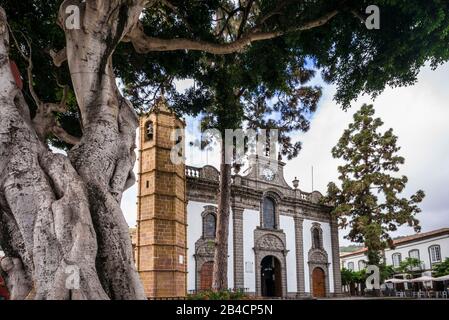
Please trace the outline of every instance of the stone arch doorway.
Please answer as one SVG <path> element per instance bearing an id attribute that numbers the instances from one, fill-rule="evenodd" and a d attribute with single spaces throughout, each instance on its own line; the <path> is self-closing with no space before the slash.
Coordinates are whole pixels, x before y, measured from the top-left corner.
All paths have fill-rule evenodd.
<path id="1" fill-rule="evenodd" d="M 319 267 L 315 267 L 312 273 L 312 291 L 313 297 L 320 298 L 321 298 L 326 296 L 325 277 L 325 273 L 323 269 Z"/>
<path id="2" fill-rule="evenodd" d="M 282 297 L 282 269 L 280 261 L 275 257 L 270 255 L 263 258 L 261 262 L 261 290 L 262 296 L 267 297 Z"/>
<path id="3" fill-rule="evenodd" d="M 199 290 L 201 291 L 210 290 L 212 287 L 213 267 L 214 263 L 213 261 L 208 261 L 203 264 L 200 270 L 200 285 Z"/>

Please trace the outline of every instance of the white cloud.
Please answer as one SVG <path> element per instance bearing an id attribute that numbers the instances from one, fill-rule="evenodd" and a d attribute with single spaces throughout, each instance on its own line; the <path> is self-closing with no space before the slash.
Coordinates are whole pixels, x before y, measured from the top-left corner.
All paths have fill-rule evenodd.
<path id="1" fill-rule="evenodd" d="M 360 108 L 363 103 L 373 103 L 376 111 L 376 116 L 382 118 L 385 130 L 392 128 L 398 137 L 398 145 L 401 146 L 400 154 L 405 157 L 405 163 L 400 173 L 408 176 L 409 182 L 404 194 L 409 195 L 422 188 L 426 193 L 426 197 L 421 205 L 423 212 L 418 216 L 424 231 L 440 228 L 449 225 L 449 203 L 446 184 L 449 179 L 449 128 L 448 124 L 449 116 L 449 92 L 446 87 L 449 80 L 449 63 L 434 71 L 427 67 L 420 73 L 418 82 L 414 86 L 403 88 L 387 89 L 373 102 L 366 96 L 353 103 L 353 107 L 345 113 L 331 100 L 336 88 L 324 87 L 325 95 L 312 122 L 310 131 L 304 134 L 298 134 L 297 138 L 303 142 L 303 149 L 298 158 L 291 161 L 286 165 L 286 177 L 289 182 L 297 175 L 300 181 L 300 187 L 305 191 L 310 191 L 312 182 L 310 166 L 314 166 L 314 189 L 325 192 L 329 181 L 337 181 L 337 170 L 338 160 L 332 158 L 330 151 L 352 119 L 353 114 Z M 401 235 L 413 233 L 412 228 L 402 227 L 394 235 Z M 348 242 L 341 239 L 342 243 Z"/>

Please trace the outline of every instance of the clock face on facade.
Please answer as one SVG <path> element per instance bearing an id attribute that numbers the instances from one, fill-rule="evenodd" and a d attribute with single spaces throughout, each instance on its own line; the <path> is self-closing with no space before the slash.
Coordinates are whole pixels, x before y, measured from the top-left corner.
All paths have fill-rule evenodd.
<path id="1" fill-rule="evenodd" d="M 264 168 L 262 172 L 262 176 L 265 180 L 270 181 L 274 180 L 275 176 L 275 174 L 272 169 L 268 168 Z"/>

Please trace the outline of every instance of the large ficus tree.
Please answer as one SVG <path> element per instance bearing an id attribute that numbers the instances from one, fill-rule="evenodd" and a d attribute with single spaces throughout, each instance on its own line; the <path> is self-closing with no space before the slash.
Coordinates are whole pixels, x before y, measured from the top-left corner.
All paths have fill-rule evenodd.
<path id="1" fill-rule="evenodd" d="M 434 67 L 448 59 L 448 3 L 444 1 L 399 1 L 319 0 L 315 1 L 267 0 L 228 1 L 166 0 L 50 0 L 45 2 L 34 0 L 0 0 L 0 29 L 0 243 L 8 257 L 1 262 L 2 271 L 14 298 L 61 299 L 144 299 L 144 292 L 132 259 L 132 250 L 127 226 L 120 208 L 122 192 L 135 182 L 132 170 L 135 159 L 135 134 L 138 123 L 135 110 L 145 107 L 148 88 L 172 78 L 190 78 L 197 59 L 246 51 L 258 42 L 280 39 L 289 47 L 300 48 L 315 66 L 321 68 L 326 80 L 335 83 L 338 88 L 336 99 L 345 106 L 360 93 L 377 94 L 387 85 L 406 85 L 414 82 L 419 68 L 429 59 Z M 363 22 L 366 7 L 376 3 L 381 10 L 381 30 L 368 30 Z M 26 83 L 22 91 L 14 68 L 11 58 L 16 62 Z M 132 104 L 120 93 L 115 77 L 121 78 Z M 68 155 L 55 154 L 47 147 L 51 144 L 66 148 Z"/>
<path id="2" fill-rule="evenodd" d="M 374 109 L 372 105 L 363 105 L 359 111 L 354 114 L 354 120 L 344 132 L 338 143 L 332 150 L 332 155 L 336 158 L 341 159 L 345 162 L 338 167 L 340 186 L 329 182 L 327 200 L 335 205 L 333 213 L 339 220 L 342 228 L 350 227 L 346 238 L 352 241 L 365 244 L 367 251 L 368 264 L 379 266 L 383 249 L 394 246 L 389 233 L 396 231 L 398 227 L 405 224 L 411 227 L 416 231 L 420 231 L 419 221 L 415 217 L 421 210 L 418 205 L 424 198 L 424 193 L 421 189 L 408 198 L 402 195 L 408 180 L 406 176 L 397 174 L 405 159 L 397 154 L 400 149 L 397 145 L 397 138 L 391 129 L 384 132 L 380 130 L 383 123 L 380 118 L 374 118 Z"/>

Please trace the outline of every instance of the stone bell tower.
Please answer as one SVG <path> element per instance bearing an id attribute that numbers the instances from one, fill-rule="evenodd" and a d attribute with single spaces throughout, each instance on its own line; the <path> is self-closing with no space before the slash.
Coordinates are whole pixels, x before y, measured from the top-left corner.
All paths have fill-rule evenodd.
<path id="1" fill-rule="evenodd" d="M 165 100 L 161 97 L 146 116 L 141 117 L 140 124 L 138 198 L 137 233 L 136 246 L 136 264 L 148 298 L 163 297 L 182 297 L 186 295 L 187 282 L 186 253 L 186 198 L 185 167 L 184 163 L 174 164 L 170 155 L 174 146 L 184 144 L 184 135 L 177 138 L 173 135 L 176 129 L 184 129 L 185 123 L 167 108 Z M 175 150 L 178 157 L 184 157 L 181 153 Z"/>

